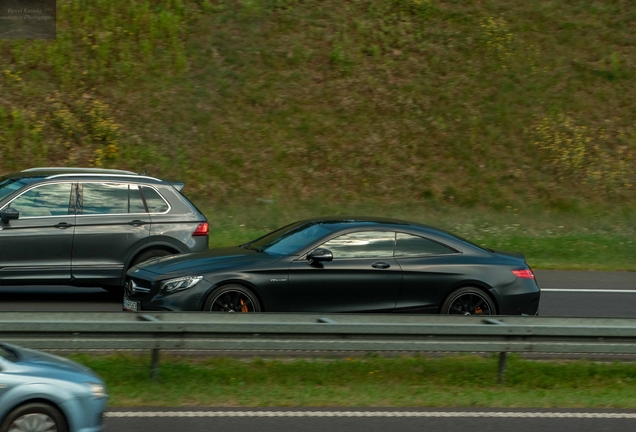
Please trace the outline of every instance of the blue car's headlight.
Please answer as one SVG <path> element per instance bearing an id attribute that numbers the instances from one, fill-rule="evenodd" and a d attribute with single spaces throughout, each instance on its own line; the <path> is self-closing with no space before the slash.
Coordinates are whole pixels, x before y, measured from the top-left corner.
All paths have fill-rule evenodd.
<path id="1" fill-rule="evenodd" d="M 104 385 L 97 383 L 85 383 L 88 387 L 90 389 L 91 393 L 94 398 L 102 398 L 106 396 L 106 390 Z"/>
<path id="2" fill-rule="evenodd" d="M 194 286 L 204 278 L 201 276 L 188 276 L 168 280 L 164 281 L 161 285 L 161 290 L 171 293 L 183 290 L 188 289 Z"/>

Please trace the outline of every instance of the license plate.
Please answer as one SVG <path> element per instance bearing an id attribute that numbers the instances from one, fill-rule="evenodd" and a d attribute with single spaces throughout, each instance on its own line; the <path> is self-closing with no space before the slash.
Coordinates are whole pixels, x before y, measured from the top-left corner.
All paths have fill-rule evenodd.
<path id="1" fill-rule="evenodd" d="M 134 301 L 124 298 L 123 301 L 123 310 L 131 311 L 135 312 L 138 311 L 139 307 L 139 302 Z"/>

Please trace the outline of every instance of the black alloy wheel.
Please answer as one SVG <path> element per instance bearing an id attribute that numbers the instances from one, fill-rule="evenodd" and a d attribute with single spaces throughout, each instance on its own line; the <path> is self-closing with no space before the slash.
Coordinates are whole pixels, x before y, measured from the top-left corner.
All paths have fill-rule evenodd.
<path id="1" fill-rule="evenodd" d="M 203 308 L 205 311 L 216 312 L 241 313 L 260 312 L 261 308 L 256 296 L 248 289 L 240 285 L 225 285 L 213 292 L 207 298 Z"/>
<path id="2" fill-rule="evenodd" d="M 465 287 L 457 290 L 450 294 L 441 306 L 441 314 L 474 315 L 496 315 L 496 308 L 489 296 L 483 291 L 479 289 L 469 287 Z"/>

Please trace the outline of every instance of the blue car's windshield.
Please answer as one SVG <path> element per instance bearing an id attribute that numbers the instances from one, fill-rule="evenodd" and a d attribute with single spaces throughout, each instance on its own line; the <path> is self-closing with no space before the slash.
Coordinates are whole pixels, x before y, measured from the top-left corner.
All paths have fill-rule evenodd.
<path id="1" fill-rule="evenodd" d="M 312 223 L 295 224 L 280 229 L 245 245 L 246 248 L 275 255 L 288 255 L 321 238 L 336 228 L 333 224 L 324 224 L 312 222 Z"/>
<path id="2" fill-rule="evenodd" d="M 10 361 L 14 362 L 18 359 L 17 355 L 13 350 L 6 346 L 2 344 L 0 344 L 0 358 L 3 358 Z"/>
<path id="3" fill-rule="evenodd" d="M 3 177 L 5 178 L 0 178 L 0 200 L 7 196 L 13 192 L 25 186 L 25 183 L 15 178 L 9 178 Z"/>

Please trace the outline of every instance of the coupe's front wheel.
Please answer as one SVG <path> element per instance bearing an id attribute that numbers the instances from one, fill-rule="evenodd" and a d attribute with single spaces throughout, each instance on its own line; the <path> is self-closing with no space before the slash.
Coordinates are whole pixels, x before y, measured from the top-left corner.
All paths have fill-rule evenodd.
<path id="1" fill-rule="evenodd" d="M 464 287 L 453 292 L 446 298 L 441 307 L 440 312 L 442 314 L 475 315 L 496 315 L 496 310 L 495 305 L 488 295 L 483 291 L 479 289 L 470 287 Z"/>
<path id="2" fill-rule="evenodd" d="M 233 284 L 220 287 L 209 295 L 204 304 L 203 310 L 213 312 L 243 313 L 256 312 L 260 312 L 261 308 L 260 304 L 255 294 L 250 290 L 240 285 Z"/>
<path id="3" fill-rule="evenodd" d="M 62 413 L 56 408 L 50 405 L 42 403 L 30 403 L 19 407 L 10 412 L 0 428 L 0 432 L 68 432 L 68 427 L 65 419 Z"/>

